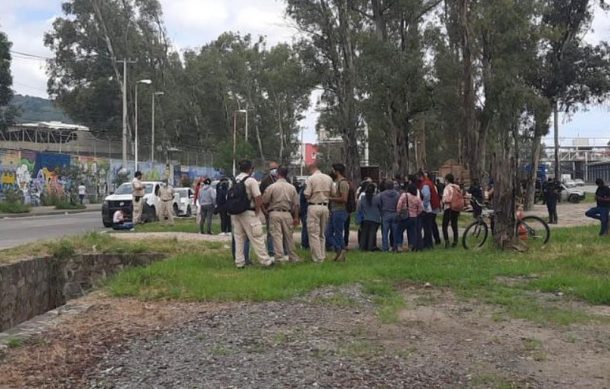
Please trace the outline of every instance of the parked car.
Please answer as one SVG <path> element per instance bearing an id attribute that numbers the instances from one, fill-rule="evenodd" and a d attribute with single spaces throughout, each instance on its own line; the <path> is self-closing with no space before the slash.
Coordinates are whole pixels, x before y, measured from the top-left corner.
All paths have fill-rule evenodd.
<path id="1" fill-rule="evenodd" d="M 184 187 L 179 188 L 175 188 L 175 191 L 178 195 L 178 201 L 174 203 L 174 213 L 178 216 L 183 216 L 190 217 L 192 214 L 192 210 L 194 206 L 194 192 L 192 188 Z"/>
<path id="2" fill-rule="evenodd" d="M 573 188 L 577 186 L 576 182 L 574 180 L 570 179 L 563 181 L 563 184 L 568 188 Z"/>
<path id="3" fill-rule="evenodd" d="M 585 186 L 586 183 L 585 182 L 583 179 L 578 178 L 574 180 L 574 181 L 577 187 L 578 186 Z"/>
<path id="4" fill-rule="evenodd" d="M 127 210 L 127 220 L 132 221 L 133 204 L 132 206 L 133 197 L 132 194 L 133 190 L 131 182 L 127 182 L 120 185 L 114 193 L 106 197 L 102 205 L 102 220 L 105 227 L 112 227 L 112 219 L 115 212 L 120 209 Z M 158 220 L 157 212 L 159 200 L 158 194 L 161 182 L 155 181 L 147 181 L 142 183 L 145 185 L 145 194 L 143 198 L 144 203 L 142 213 L 142 221 L 146 223 Z M 177 206 L 179 195 L 176 193 L 174 197 L 173 208 L 175 210 Z"/>
<path id="5" fill-rule="evenodd" d="M 564 184 L 562 184 L 561 199 L 561 201 L 567 201 L 571 203 L 578 203 L 581 201 L 585 199 L 585 193 L 581 189 L 571 188 Z"/>

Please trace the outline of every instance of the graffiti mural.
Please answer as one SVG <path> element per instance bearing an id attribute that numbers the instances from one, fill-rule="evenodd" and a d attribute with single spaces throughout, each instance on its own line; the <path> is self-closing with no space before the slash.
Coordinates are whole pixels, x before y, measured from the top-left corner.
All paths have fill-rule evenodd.
<path id="1" fill-rule="evenodd" d="M 99 201 L 106 195 L 115 190 L 125 177 L 120 177 L 118 173 L 122 167 L 122 160 L 110 159 L 87 156 L 74 156 L 66 154 L 39 152 L 28 150 L 22 150 L 0 149 L 0 200 L 6 191 L 13 190 L 18 190 L 22 193 L 25 204 L 42 205 L 44 199 L 53 196 L 62 197 L 82 183 L 86 186 L 90 199 Z M 186 166 L 176 165 L 172 166 L 161 163 L 140 162 L 139 168 L 143 173 L 145 180 L 154 181 L 168 179 L 176 185 L 194 181 L 197 178 L 203 176 L 215 179 L 221 177 L 221 171 L 208 167 Z M 77 179 L 73 176 L 62 176 L 68 170 L 74 171 L 74 167 L 78 169 Z M 128 166 L 134 166 L 134 161 L 128 161 Z M 76 180 L 80 182 L 71 182 Z"/>

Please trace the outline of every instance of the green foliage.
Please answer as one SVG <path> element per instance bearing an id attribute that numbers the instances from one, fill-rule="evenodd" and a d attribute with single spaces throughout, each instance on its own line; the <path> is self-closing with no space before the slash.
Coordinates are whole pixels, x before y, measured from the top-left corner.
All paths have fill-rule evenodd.
<path id="1" fill-rule="evenodd" d="M 4 32 L 0 31 L 0 131 L 5 130 L 8 126 L 14 122 L 17 112 L 13 107 L 9 106 L 9 104 L 13 96 L 13 92 L 11 87 L 13 82 L 10 69 L 11 63 L 11 56 L 10 51 L 12 44 Z"/>
<path id="2" fill-rule="evenodd" d="M 109 284 L 110 291 L 116 296 L 134 296 L 146 299 L 174 299 L 208 301 L 258 301 L 283 299 L 303 294 L 318 287 L 361 283 L 379 304 L 379 314 L 387 323 L 395 320 L 396 313 L 405 303 L 395 289 L 396 284 L 422 285 L 428 281 L 435 288 L 449 287 L 466 298 L 477 298 L 500 307 L 502 312 L 512 316 L 543 323 L 567 324 L 592 319 L 583 312 L 571 310 L 561 304 L 551 305 L 543 299 L 539 300 L 531 293 L 541 287 L 550 292 L 562 291 L 568 296 L 572 296 L 594 304 L 610 304 L 610 265 L 606 242 L 596 236 L 597 226 L 564 229 L 555 229 L 552 244 L 543 249 L 531 251 L 525 254 L 498 253 L 491 249 L 475 252 L 458 249 L 444 252 L 440 256 L 438 250 L 402 254 L 376 253 L 373 258 L 370 253 L 351 251 L 345 264 L 329 262 L 321 264 L 305 263 L 281 265 L 271 269 L 264 269 L 257 266 L 243 270 L 235 270 L 228 251 L 213 254 L 186 252 L 166 261 L 156 263 L 146 268 L 129 269 L 115 277 Z M 515 281 L 507 283 L 506 279 Z"/>
<path id="3" fill-rule="evenodd" d="M 24 213 L 28 213 L 31 211 L 31 207 L 28 205 L 23 204 L 22 202 L 4 201 L 0 202 L 0 213 L 11 213 L 15 214 Z"/>
<path id="4" fill-rule="evenodd" d="M 86 209 L 86 206 L 79 203 L 73 203 L 69 201 L 60 201 L 56 203 L 55 208 L 59 210 L 69 210 Z"/>
<path id="5" fill-rule="evenodd" d="M 76 251 L 74 245 L 70 240 L 66 239 L 61 239 L 60 241 L 54 242 L 49 245 L 51 255 L 56 258 L 61 259 L 65 259 L 75 255 Z"/>

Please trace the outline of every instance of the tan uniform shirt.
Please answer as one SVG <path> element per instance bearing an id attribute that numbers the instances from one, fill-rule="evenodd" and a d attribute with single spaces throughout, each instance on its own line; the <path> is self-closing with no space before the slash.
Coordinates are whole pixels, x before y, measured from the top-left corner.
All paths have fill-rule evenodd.
<path id="1" fill-rule="evenodd" d="M 143 197 L 145 194 L 145 185 L 137 178 L 132 179 L 133 196 L 138 196 Z"/>
<path id="2" fill-rule="evenodd" d="M 329 198 L 332 192 L 333 182 L 331 177 L 319 171 L 317 171 L 307 178 L 306 183 L 305 195 L 309 203 L 316 204 L 326 204 L 329 202 Z"/>
<path id="3" fill-rule="evenodd" d="M 173 200 L 174 196 L 174 191 L 172 186 L 170 185 L 162 185 L 159 190 L 159 198 L 163 201 L 168 201 Z"/>
<path id="4" fill-rule="evenodd" d="M 254 210 L 255 206 L 255 202 L 254 199 L 262 195 L 257 181 L 253 178 L 249 176 L 244 183 L 246 188 L 246 192 L 248 197 L 251 201 L 251 206 Z M 244 178 L 248 176 L 246 173 L 240 173 L 236 178 L 236 182 L 241 182 Z"/>
<path id="5" fill-rule="evenodd" d="M 268 204 L 267 209 L 270 211 L 278 210 L 285 211 L 296 211 L 299 203 L 299 198 L 295 187 L 284 179 L 280 178 L 273 184 L 267 187 L 263 195 L 263 203 Z"/>

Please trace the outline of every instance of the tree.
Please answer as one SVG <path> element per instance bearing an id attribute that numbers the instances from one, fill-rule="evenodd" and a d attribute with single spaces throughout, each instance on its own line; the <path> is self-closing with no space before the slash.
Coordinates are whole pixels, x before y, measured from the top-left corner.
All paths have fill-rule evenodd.
<path id="1" fill-rule="evenodd" d="M 533 205 L 537 170 L 541 151 L 541 138 L 548 133 L 548 123 L 552 112 L 554 116 L 554 130 L 556 140 L 558 136 L 558 113 L 560 109 L 567 112 L 575 109 L 578 105 L 603 100 L 610 89 L 610 59 L 608 46 L 605 42 L 595 46 L 585 43 L 584 36 L 589 29 L 593 15 L 592 11 L 595 1 L 587 0 L 539 0 L 541 12 L 539 31 L 539 44 L 540 50 L 537 57 L 537 64 L 526 74 L 529 83 L 536 89 L 538 94 L 543 100 L 538 109 L 535 127 L 532 133 L 532 148 L 527 190 L 526 205 L 528 209 Z M 555 144 L 555 176 L 559 176 L 558 145 Z M 600 5 L 605 7 L 603 0 Z"/>
<path id="2" fill-rule="evenodd" d="M 161 7 L 157 0 L 68 0 L 61 5 L 65 16 L 54 19 L 52 30 L 45 35 L 43 43 L 53 51 L 54 57 L 48 64 L 48 92 L 56 102 L 71 118 L 90 127 L 95 134 L 102 137 L 120 137 L 121 127 L 123 74 L 122 67 L 117 61 L 125 58 L 136 60 L 135 64 L 130 65 L 127 89 L 129 100 L 128 107 L 133 107 L 133 95 L 136 80 L 149 78 L 154 81 L 152 88 L 165 90 L 168 94 L 175 89 L 170 88 L 172 66 L 176 64 L 177 56 L 171 55 L 161 18 Z M 142 114 L 140 124 L 143 128 L 149 125 L 150 115 Z M 141 99 L 150 98 L 150 91 L 143 91 Z M 130 135 L 133 124 L 129 123 Z M 164 121 L 173 121 L 165 116 Z"/>
<path id="3" fill-rule="evenodd" d="M 13 97 L 12 82 L 12 76 L 10 71 L 11 59 L 10 49 L 12 44 L 8 39 L 5 33 L 0 31 L 0 131 L 3 131 L 14 122 L 17 112 L 15 108 L 8 105 Z"/>
<path id="4" fill-rule="evenodd" d="M 404 176 L 411 172 L 410 149 L 419 139 L 412 140 L 414 125 L 418 117 L 429 110 L 432 106 L 429 83 L 426 79 L 429 74 L 429 69 L 424 58 L 424 52 L 422 28 L 423 19 L 440 1 L 436 0 L 422 1 L 394 1 L 370 0 L 360 8 L 352 7 L 364 17 L 363 31 L 358 39 L 362 42 L 362 53 L 358 58 L 357 66 L 359 71 L 361 82 L 359 86 L 365 96 L 362 103 L 364 117 L 371 131 L 372 157 L 384 161 L 389 176 L 399 175 Z"/>
<path id="5" fill-rule="evenodd" d="M 336 0 L 287 0 L 287 14 L 293 18 L 300 29 L 307 37 L 307 41 L 303 42 L 302 55 L 311 72 L 319 75 L 319 83 L 323 91 L 321 98 L 321 116 L 318 125 L 333 134 L 340 135 L 344 143 L 344 152 L 347 175 L 355 180 L 359 178 L 360 152 L 357 141 L 362 138 L 362 130 L 363 122 L 357 86 L 358 80 L 357 62 L 358 52 L 356 34 L 361 28 L 362 17 L 351 9 L 360 1 Z"/>

